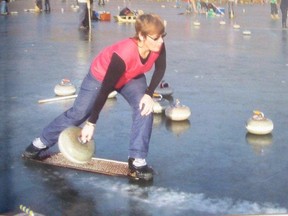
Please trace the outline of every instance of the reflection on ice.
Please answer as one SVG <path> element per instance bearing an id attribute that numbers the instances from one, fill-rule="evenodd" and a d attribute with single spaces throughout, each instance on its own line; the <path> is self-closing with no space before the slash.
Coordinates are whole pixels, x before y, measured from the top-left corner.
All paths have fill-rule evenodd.
<path id="1" fill-rule="evenodd" d="M 270 134 L 262 135 L 257 135 L 249 133 L 247 133 L 246 136 L 246 140 L 248 144 L 250 144 L 255 153 L 258 154 L 262 155 L 267 148 L 272 145 L 273 141 L 273 137 L 271 133 Z"/>
<path id="2" fill-rule="evenodd" d="M 179 136 L 186 132 L 188 129 L 189 131 L 189 129 L 191 125 L 189 120 L 179 121 L 170 121 L 169 119 L 166 123 L 166 126 L 167 130 L 171 131 L 171 132 L 177 136 Z"/>
<path id="3" fill-rule="evenodd" d="M 148 187 L 135 184 L 116 183 L 108 180 L 104 181 L 95 181 L 95 177 L 92 181 L 87 182 L 94 182 L 92 187 L 103 189 L 108 194 L 113 194 L 117 193 L 121 198 L 122 202 L 125 199 L 134 200 L 134 202 L 139 202 L 143 205 L 147 204 L 151 212 L 156 213 L 154 211 L 163 212 L 167 215 L 176 215 L 179 213 L 186 211 L 193 211 L 204 212 L 208 214 L 248 214 L 246 213 L 253 214 L 284 213 L 288 210 L 272 203 L 259 203 L 243 200 L 234 200 L 228 197 L 218 198 L 210 198 L 202 193 L 194 193 L 178 191 L 167 188 L 152 186 Z M 90 189 L 93 191 L 93 188 Z"/>

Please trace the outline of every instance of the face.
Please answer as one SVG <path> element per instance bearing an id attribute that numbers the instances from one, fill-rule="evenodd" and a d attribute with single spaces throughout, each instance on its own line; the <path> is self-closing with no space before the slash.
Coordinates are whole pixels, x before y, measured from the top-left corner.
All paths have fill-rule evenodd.
<path id="1" fill-rule="evenodd" d="M 164 41 L 164 39 L 163 39 L 166 35 L 166 33 L 164 33 L 161 35 L 154 34 L 150 35 L 148 34 L 144 39 L 143 41 L 145 45 L 147 48 L 148 49 L 153 52 L 159 52 L 161 48 Z"/>

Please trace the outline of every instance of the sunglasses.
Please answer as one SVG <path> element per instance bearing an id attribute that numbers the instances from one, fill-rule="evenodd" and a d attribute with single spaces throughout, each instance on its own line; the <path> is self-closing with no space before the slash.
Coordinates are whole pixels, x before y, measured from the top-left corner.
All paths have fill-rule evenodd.
<path id="1" fill-rule="evenodd" d="M 159 36 L 155 38 L 151 37 L 153 36 L 147 35 L 147 36 L 154 41 L 160 40 L 158 39 L 160 38 L 164 39 L 163 38 L 168 34 L 165 32 Z"/>

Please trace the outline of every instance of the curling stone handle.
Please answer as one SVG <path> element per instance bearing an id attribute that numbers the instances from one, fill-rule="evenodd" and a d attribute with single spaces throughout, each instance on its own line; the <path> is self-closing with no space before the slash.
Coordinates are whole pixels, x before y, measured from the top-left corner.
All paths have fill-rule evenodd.
<path id="1" fill-rule="evenodd" d="M 82 141 L 81 136 L 78 136 L 78 139 L 79 143 L 84 144 L 85 144 L 89 141 L 86 141 L 88 140 Z"/>

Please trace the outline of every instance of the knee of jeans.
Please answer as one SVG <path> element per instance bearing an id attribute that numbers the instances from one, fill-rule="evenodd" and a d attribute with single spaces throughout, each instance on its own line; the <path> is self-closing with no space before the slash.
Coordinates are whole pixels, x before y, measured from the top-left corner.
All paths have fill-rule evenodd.
<path id="1" fill-rule="evenodd" d="M 80 110 L 72 109 L 73 110 L 69 110 L 66 115 L 67 117 L 76 121 L 80 121 L 80 122 L 84 121 L 90 116 L 90 112 L 84 110 Z"/>

